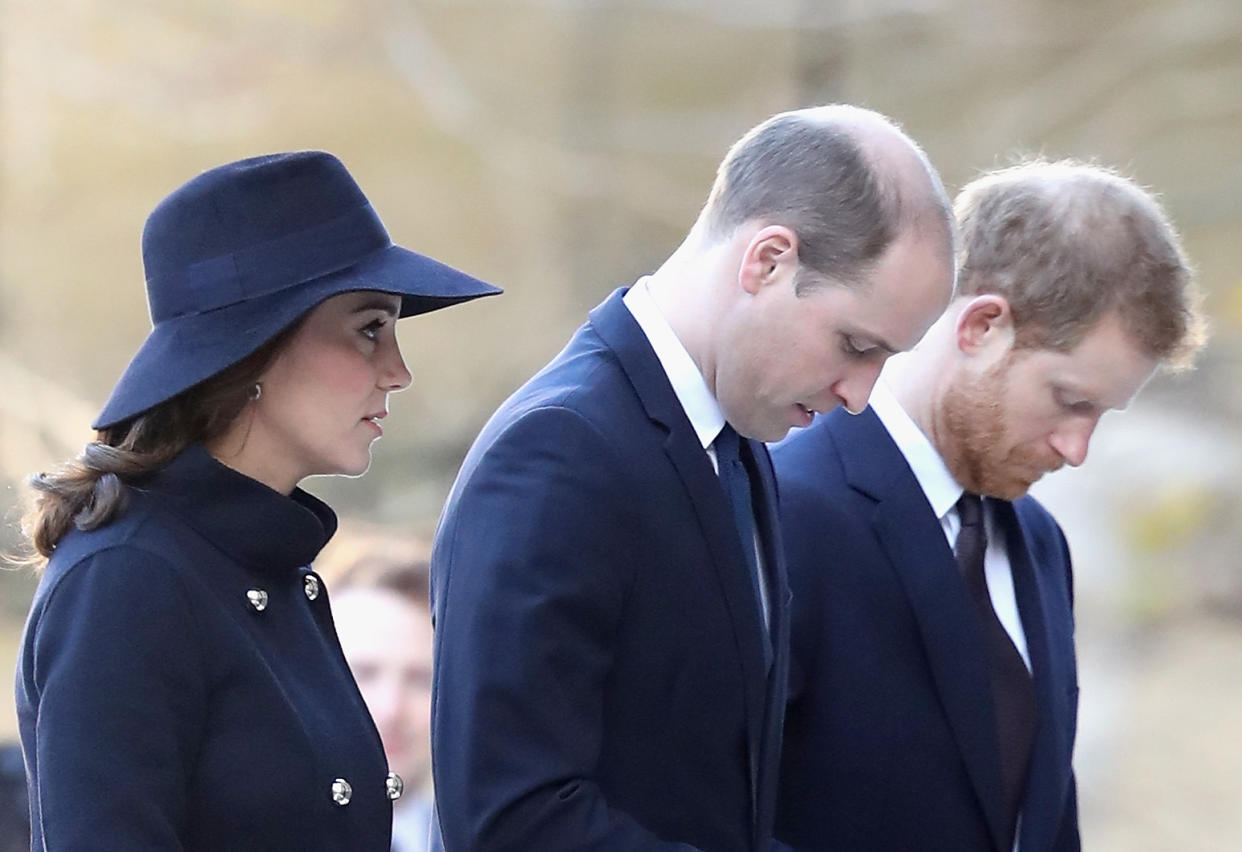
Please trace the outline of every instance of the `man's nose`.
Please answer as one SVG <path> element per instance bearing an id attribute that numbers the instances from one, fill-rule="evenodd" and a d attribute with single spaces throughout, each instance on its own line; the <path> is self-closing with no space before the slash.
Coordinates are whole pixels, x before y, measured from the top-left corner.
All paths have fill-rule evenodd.
<path id="1" fill-rule="evenodd" d="M 883 365 L 882 358 L 855 365 L 847 374 L 833 386 L 832 391 L 851 414 L 861 413 L 865 408 Z"/>
<path id="2" fill-rule="evenodd" d="M 1091 437 L 1098 422 L 1098 418 L 1084 418 L 1062 425 L 1055 430 L 1050 438 L 1050 444 L 1062 459 L 1071 467 L 1078 467 L 1084 462 L 1087 456 Z"/>

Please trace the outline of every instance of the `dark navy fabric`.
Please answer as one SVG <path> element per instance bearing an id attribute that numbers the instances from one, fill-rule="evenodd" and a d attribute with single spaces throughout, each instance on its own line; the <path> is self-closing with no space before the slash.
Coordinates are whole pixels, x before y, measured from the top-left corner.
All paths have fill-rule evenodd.
<path id="1" fill-rule="evenodd" d="M 985 644 L 958 566 L 940 525 L 907 462 L 870 407 L 856 418 L 838 409 L 771 450 L 781 489 L 781 522 L 788 554 L 792 605 L 792 672 L 776 836 L 798 850 L 850 850 L 854 852 L 1012 852 L 1004 837 L 1001 772 Z M 1072 757 L 1077 711 L 1071 562 L 1062 530 L 1036 500 L 1027 496 L 1015 502 L 991 501 L 1006 537 L 1018 606 L 1030 652 L 1038 706 L 1038 725 L 1029 768 L 1020 829 L 1021 852 L 1075 852 L 1080 848 Z"/>
<path id="2" fill-rule="evenodd" d="M 385 786 L 388 771 L 381 743 L 338 645 L 325 588 L 313 600 L 304 591 L 310 563 L 335 530 L 336 518 L 326 505 L 298 489 L 289 498 L 218 463 L 202 448 L 193 445 L 158 473 L 128 488 L 129 507 L 118 520 L 93 532 L 72 531 L 58 546 L 44 571 L 25 630 L 17 672 L 18 720 L 29 776 L 34 848 L 146 851 L 388 850 L 392 814 Z M 353 787 L 346 806 L 334 804 L 331 787 L 338 777 Z M 258 612 L 247 599 L 250 589 L 267 592 L 266 608 Z"/>
<path id="3" fill-rule="evenodd" d="M 725 491 L 647 340 L 617 291 L 597 309 L 556 359 L 505 403 L 482 431 L 463 465 L 438 530 L 431 566 L 436 649 L 433 701 L 433 765 L 440 822 L 445 849 L 559 852 L 697 849 L 730 852 L 767 848 L 772 825 L 781 715 L 787 671 L 788 597 L 776 519 L 774 481 L 766 448 L 747 441 L 756 463 L 755 517 L 772 579 L 772 632 L 775 655 L 770 676 L 765 667 L 762 615 Z"/>
<path id="4" fill-rule="evenodd" d="M 141 241 L 149 307 L 154 327 L 111 393 L 93 427 L 100 430 L 134 416 L 240 361 L 323 300 L 346 291 L 371 290 L 400 294 L 403 318 L 501 291 L 433 259 L 393 244 L 381 221 L 343 164 L 333 155 L 319 151 L 299 151 L 250 158 L 219 166 L 196 176 L 163 199 L 147 219 Z"/>

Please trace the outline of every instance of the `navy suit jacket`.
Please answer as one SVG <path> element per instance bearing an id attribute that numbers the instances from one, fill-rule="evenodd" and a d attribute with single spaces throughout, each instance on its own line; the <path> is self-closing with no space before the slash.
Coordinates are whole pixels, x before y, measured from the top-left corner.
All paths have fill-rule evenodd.
<path id="1" fill-rule="evenodd" d="M 487 423 L 464 462 L 438 529 L 431 567 L 436 641 L 432 723 L 434 779 L 444 847 L 456 850 L 707 850 L 727 852 L 766 848 L 771 832 L 788 659 L 787 591 L 775 507 L 775 485 L 765 446 L 746 441 L 758 472 L 756 510 L 771 586 L 774 659 L 765 666 L 762 617 L 725 493 L 654 352 L 618 291 L 596 309 L 559 356 L 512 396 Z"/>
<path id="2" fill-rule="evenodd" d="M 798 849 L 891 852 L 1011 852 L 1000 831 L 1002 803 L 994 714 L 982 635 L 955 560 L 940 525 L 907 462 L 871 408 L 855 418 L 838 409 L 774 448 L 792 593 L 792 682 L 786 723 L 777 837 Z M 1071 568 L 1067 545 L 1055 520 L 1031 497 L 1012 502 L 993 501 L 1006 537 L 1018 605 L 1029 649 L 1040 714 L 1020 826 L 1021 852 L 1079 850 L 1075 788 L 1071 765 L 1077 707 Z"/>

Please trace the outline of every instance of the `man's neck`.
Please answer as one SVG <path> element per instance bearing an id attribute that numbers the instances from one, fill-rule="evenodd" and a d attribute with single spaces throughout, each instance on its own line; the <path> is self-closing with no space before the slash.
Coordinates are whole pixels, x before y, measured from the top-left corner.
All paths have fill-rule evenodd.
<path id="1" fill-rule="evenodd" d="M 711 345 L 717 320 L 716 311 L 717 300 L 712 292 L 716 267 L 720 261 L 712 246 L 705 246 L 696 229 L 660 267 L 647 278 L 647 287 L 654 303 L 707 382 L 714 395 L 715 358 Z"/>
<path id="2" fill-rule="evenodd" d="M 897 401 L 922 432 L 939 451 L 936 432 L 936 419 L 933 413 L 944 386 L 944 366 L 930 356 L 930 352 L 916 350 L 894 356 L 885 367 L 883 377 Z"/>

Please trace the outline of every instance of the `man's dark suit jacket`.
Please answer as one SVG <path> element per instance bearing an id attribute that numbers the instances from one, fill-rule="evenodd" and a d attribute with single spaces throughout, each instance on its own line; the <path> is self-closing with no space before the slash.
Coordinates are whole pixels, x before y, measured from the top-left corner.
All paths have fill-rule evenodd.
<path id="1" fill-rule="evenodd" d="M 909 465 L 871 408 L 855 418 L 839 409 L 773 448 L 792 591 L 792 684 L 786 723 L 777 837 L 799 849 L 893 852 L 1012 852 L 1000 835 L 1002 800 L 994 716 L 982 634 L 946 537 Z M 1066 542 L 1056 522 L 1033 498 L 991 502 L 1004 530 L 1037 693 L 1039 719 L 1020 826 L 1021 852 L 1059 852 L 1079 849 L 1075 787 L 1071 765 L 1077 713 L 1077 683 L 1073 631 L 1071 566 Z"/>
<path id="2" fill-rule="evenodd" d="M 747 441 L 758 475 L 756 511 L 771 587 L 774 660 L 765 667 L 762 614 L 723 488 L 648 341 L 617 292 L 596 309 L 560 355 L 504 404 L 482 431 L 464 462 L 438 529 L 431 566 L 436 642 L 432 722 L 434 778 L 441 830 L 446 850 L 701 850 L 740 852 L 765 846 L 771 833 L 788 660 L 788 600 L 770 460 L 762 443 Z"/>

